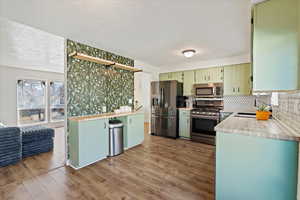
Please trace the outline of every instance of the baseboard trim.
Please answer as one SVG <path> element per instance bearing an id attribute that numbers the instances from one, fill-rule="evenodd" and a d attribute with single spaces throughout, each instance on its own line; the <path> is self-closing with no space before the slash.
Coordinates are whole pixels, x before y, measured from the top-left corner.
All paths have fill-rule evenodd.
<path id="1" fill-rule="evenodd" d="M 103 157 L 99 159 L 98 159 L 95 161 L 89 163 L 85 165 L 79 167 L 75 167 L 70 161 L 68 161 L 68 165 L 66 166 L 69 166 L 74 169 L 77 170 L 78 170 L 85 167 L 95 163 L 102 160 L 107 159 L 107 157 Z"/>

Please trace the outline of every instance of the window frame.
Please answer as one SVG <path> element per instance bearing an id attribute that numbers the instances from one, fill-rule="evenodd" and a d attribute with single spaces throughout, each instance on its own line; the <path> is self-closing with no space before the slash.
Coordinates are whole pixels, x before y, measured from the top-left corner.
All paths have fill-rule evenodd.
<path id="1" fill-rule="evenodd" d="M 66 97 L 65 91 L 65 84 L 64 80 L 52 79 L 54 80 L 48 80 L 47 84 L 48 90 L 47 88 L 48 96 L 47 102 L 48 104 L 48 111 L 47 115 L 48 119 L 48 123 L 62 122 L 65 121 L 65 116 L 66 114 L 67 113 L 64 113 L 64 118 L 60 120 L 52 120 L 51 113 L 51 93 L 50 95 L 51 91 L 51 82 L 59 82 L 63 83 L 64 95 Z M 66 98 L 64 97 L 64 103 L 63 107 L 64 111 L 65 112 L 65 99 Z"/>
<path id="2" fill-rule="evenodd" d="M 66 88 L 65 81 L 60 79 L 45 79 L 34 77 L 30 77 L 24 76 L 26 77 L 17 77 L 15 81 L 16 99 L 15 106 L 16 104 L 16 122 L 17 126 L 21 127 L 28 126 L 41 125 L 45 125 L 51 123 L 64 122 L 66 119 Z M 25 124 L 20 123 L 20 119 L 18 105 L 18 81 L 21 80 L 27 80 L 40 81 L 44 81 L 45 83 L 45 121 Z M 63 119 L 59 120 L 53 120 L 51 119 L 50 96 L 50 82 L 62 82 L 65 94 L 64 101 L 64 105 L 65 115 Z"/>
<path id="3" fill-rule="evenodd" d="M 15 83 L 17 84 L 15 85 L 16 91 L 16 103 L 15 101 L 16 109 L 17 121 L 17 125 L 21 127 L 24 126 L 40 125 L 47 124 L 48 122 L 48 99 L 47 84 L 47 80 L 45 79 L 33 78 L 27 77 L 23 77 L 21 78 L 17 78 Z M 18 104 L 18 81 L 22 80 L 21 81 L 27 80 L 38 81 L 44 81 L 45 83 L 45 120 L 41 122 L 37 122 L 29 123 L 24 124 L 20 123 L 20 118 Z"/>

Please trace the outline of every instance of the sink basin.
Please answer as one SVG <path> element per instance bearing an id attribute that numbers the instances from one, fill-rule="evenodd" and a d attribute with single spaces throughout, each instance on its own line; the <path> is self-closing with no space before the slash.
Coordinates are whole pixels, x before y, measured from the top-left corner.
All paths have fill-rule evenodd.
<path id="1" fill-rule="evenodd" d="M 254 113 L 248 112 L 250 113 L 246 112 L 240 112 L 234 115 L 234 117 L 251 118 L 256 118 L 256 113 Z"/>

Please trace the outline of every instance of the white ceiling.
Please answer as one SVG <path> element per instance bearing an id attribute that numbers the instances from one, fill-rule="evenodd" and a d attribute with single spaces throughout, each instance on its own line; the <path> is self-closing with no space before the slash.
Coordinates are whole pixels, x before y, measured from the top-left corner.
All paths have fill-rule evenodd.
<path id="1" fill-rule="evenodd" d="M 134 59 L 138 59 L 165 70 L 192 66 L 196 67 L 197 63 L 243 56 L 250 54 L 250 32 L 251 0 L 191 0 L 187 1 L 179 0 L 84 0 L 28 0 L 24 1 L 16 0 L 0 0 L 0 15 L 9 19 L 32 26 L 57 35 L 75 40 Z M 196 49 L 197 55 L 189 59 L 183 57 L 181 51 L 188 48 Z"/>

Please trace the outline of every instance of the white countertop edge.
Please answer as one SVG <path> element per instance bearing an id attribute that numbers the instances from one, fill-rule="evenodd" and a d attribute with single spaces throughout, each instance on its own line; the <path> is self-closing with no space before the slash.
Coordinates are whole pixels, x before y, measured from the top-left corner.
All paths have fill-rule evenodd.
<path id="1" fill-rule="evenodd" d="M 249 136 L 266 138 L 270 139 L 283 140 L 300 142 L 300 134 L 295 131 L 290 127 L 285 124 L 285 123 L 274 117 L 271 120 L 277 121 L 275 122 L 284 129 L 286 129 L 286 132 L 290 133 L 296 136 L 284 135 L 279 135 L 271 134 L 267 132 L 261 131 L 255 131 L 255 134 L 247 130 L 243 130 L 237 129 L 235 130 L 223 128 L 218 128 L 219 125 L 225 123 L 234 116 L 238 112 L 233 112 L 231 115 L 215 127 L 215 131 L 218 132 L 225 133 L 229 133 L 242 135 Z M 299 136 L 299 137 L 297 136 L 298 134 Z"/>
<path id="2" fill-rule="evenodd" d="M 72 117 L 68 118 L 68 120 L 73 121 L 88 121 L 102 119 L 118 117 L 122 117 L 132 115 L 140 114 L 144 114 L 145 113 L 141 111 L 137 111 L 135 112 L 118 113 L 104 113 L 96 115 L 92 115 L 82 116 Z M 83 118 L 83 119 L 81 119 L 79 118 Z M 84 119 L 85 118 L 86 116 L 86 119 Z"/>

